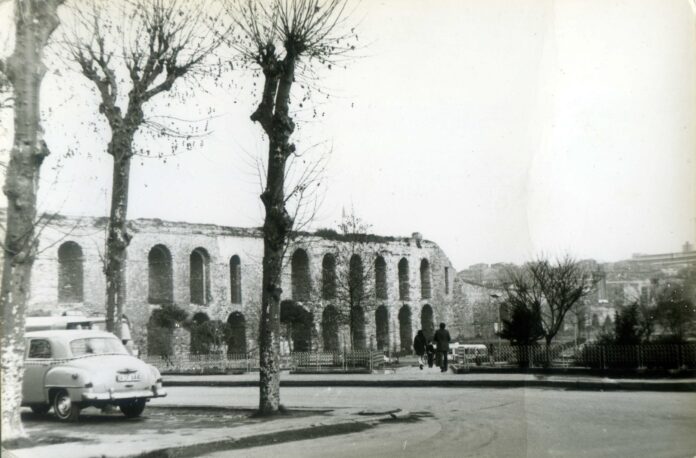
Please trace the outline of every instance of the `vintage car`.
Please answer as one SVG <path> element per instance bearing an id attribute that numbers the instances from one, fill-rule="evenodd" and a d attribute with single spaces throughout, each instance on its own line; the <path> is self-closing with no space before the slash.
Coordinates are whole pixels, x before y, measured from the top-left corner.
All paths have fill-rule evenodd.
<path id="1" fill-rule="evenodd" d="M 52 406 L 57 419 L 76 422 L 82 407 L 93 406 L 102 408 L 108 405 L 117 405 L 126 417 L 138 417 L 143 411 L 149 398 L 166 396 L 159 371 L 154 367 L 129 354 L 120 340 L 111 333 L 94 330 L 51 330 L 26 333 L 25 368 L 22 391 L 22 405 L 28 406 L 36 413 L 46 414 Z"/>

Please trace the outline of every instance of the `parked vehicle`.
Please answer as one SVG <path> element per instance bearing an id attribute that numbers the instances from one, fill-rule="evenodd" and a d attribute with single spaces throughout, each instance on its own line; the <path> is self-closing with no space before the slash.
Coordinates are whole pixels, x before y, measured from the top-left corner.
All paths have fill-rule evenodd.
<path id="1" fill-rule="evenodd" d="M 61 315 L 57 316 L 41 316 L 27 317 L 25 324 L 25 331 L 28 332 L 48 330 L 83 330 L 87 329 L 98 330 L 106 330 L 106 317 L 103 315 L 91 316 L 87 317 L 82 312 L 65 312 Z M 134 344 L 131 338 L 130 327 L 129 321 L 124 317 L 121 330 L 121 337 L 122 341 L 129 353 L 135 356 L 139 356 L 139 350 Z"/>
<path id="2" fill-rule="evenodd" d="M 94 330 L 49 330 L 26 333 L 25 368 L 22 391 L 22 406 L 29 406 L 35 413 L 46 414 L 52 407 L 57 418 L 64 421 L 76 421 L 82 408 L 89 406 L 102 408 L 108 405 L 118 406 L 125 417 L 137 417 L 141 415 L 149 399 L 166 396 L 159 370 L 130 355 L 120 340 L 111 333 Z"/>
<path id="3" fill-rule="evenodd" d="M 481 365 L 483 362 L 488 360 L 488 350 L 485 344 L 461 344 L 456 347 L 454 351 L 454 360 L 460 364 L 472 364 Z"/>
<path id="4" fill-rule="evenodd" d="M 84 314 L 65 314 L 58 316 L 49 316 L 27 317 L 25 325 L 25 331 L 30 332 L 47 330 L 76 329 L 103 329 L 103 325 L 105 321 L 105 317 L 101 316 L 95 317 L 86 317 Z"/>

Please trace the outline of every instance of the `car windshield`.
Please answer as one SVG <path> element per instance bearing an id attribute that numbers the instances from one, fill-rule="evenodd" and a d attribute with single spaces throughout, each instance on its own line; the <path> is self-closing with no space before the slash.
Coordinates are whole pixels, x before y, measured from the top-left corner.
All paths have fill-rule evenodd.
<path id="1" fill-rule="evenodd" d="M 118 338 L 98 337 L 77 339 L 70 342 L 70 348 L 73 355 L 74 356 L 109 354 L 129 354 Z"/>

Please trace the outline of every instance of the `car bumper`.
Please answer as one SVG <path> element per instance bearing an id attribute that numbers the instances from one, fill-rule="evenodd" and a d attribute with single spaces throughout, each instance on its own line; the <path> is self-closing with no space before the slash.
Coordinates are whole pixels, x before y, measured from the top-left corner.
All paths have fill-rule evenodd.
<path id="1" fill-rule="evenodd" d="M 115 392 L 89 393 L 83 393 L 81 398 L 85 401 L 103 401 L 118 400 L 142 398 L 148 398 L 165 397 L 167 394 L 164 389 L 158 389 L 156 390 L 141 390 L 137 391 Z"/>

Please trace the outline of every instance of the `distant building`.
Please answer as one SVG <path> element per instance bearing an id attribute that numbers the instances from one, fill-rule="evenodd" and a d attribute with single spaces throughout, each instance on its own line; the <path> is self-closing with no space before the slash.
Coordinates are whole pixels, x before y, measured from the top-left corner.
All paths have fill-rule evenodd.
<path id="1" fill-rule="evenodd" d="M 503 294 L 502 281 L 504 270 L 512 265 L 500 263 L 491 265 L 480 263 L 458 272 L 455 284 L 455 294 L 457 306 L 455 319 L 450 328 L 456 338 L 461 341 L 476 340 L 492 340 L 497 339 L 497 333 L 501 326 L 501 320 L 505 314 L 501 314 L 500 303 Z"/>
<path id="2" fill-rule="evenodd" d="M 584 268 L 591 272 L 596 283 L 595 290 L 585 298 L 578 310 L 568 315 L 559 338 L 588 337 L 597 334 L 603 326 L 611 323 L 618 308 L 634 302 L 649 304 L 654 301 L 659 288 L 678 277 L 683 269 L 696 269 L 696 252 L 691 244 L 686 242 L 681 252 L 648 255 L 642 254 L 633 255 L 629 260 L 607 263 L 599 263 L 592 259 L 580 261 Z M 459 272 L 455 286 L 458 323 L 461 338 L 465 340 L 490 340 L 495 338 L 506 311 L 501 309 L 500 301 L 503 291 L 501 283 L 505 270 L 510 264 L 476 264 Z"/>

